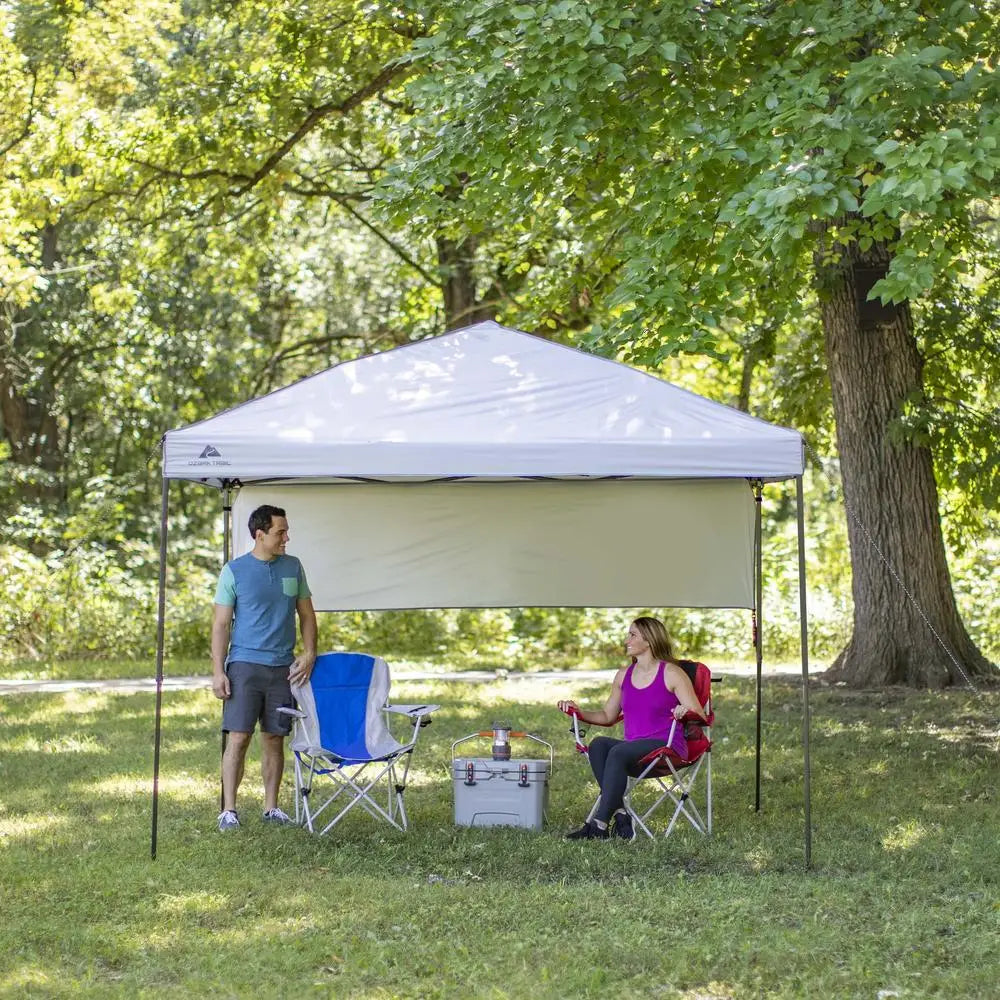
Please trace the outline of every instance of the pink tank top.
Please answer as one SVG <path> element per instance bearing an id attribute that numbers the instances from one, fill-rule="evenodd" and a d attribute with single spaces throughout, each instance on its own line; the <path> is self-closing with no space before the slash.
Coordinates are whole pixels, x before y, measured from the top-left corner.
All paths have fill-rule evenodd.
<path id="1" fill-rule="evenodd" d="M 622 711 L 624 719 L 624 735 L 626 740 L 649 739 L 662 739 L 666 744 L 673 720 L 673 710 L 680 702 L 674 693 L 666 688 L 664 680 L 665 662 L 660 660 L 653 682 L 646 687 L 636 688 L 632 681 L 634 664 L 629 666 L 622 683 Z M 674 728 L 674 734 L 669 746 L 681 757 L 686 757 L 687 749 L 683 725 L 679 722 Z"/>

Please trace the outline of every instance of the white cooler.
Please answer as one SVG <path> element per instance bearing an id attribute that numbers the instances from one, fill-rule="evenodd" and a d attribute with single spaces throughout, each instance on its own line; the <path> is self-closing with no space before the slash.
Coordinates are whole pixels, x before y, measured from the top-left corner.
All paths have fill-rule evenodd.
<path id="1" fill-rule="evenodd" d="M 515 758 L 500 760 L 489 757 L 454 757 L 454 749 L 458 744 L 481 734 L 474 734 L 453 744 L 452 776 L 454 791 L 454 820 L 456 825 L 475 827 L 510 826 L 541 830 L 547 813 L 552 762 L 552 745 L 529 734 L 524 735 L 549 747 L 549 757 L 545 759 Z"/>

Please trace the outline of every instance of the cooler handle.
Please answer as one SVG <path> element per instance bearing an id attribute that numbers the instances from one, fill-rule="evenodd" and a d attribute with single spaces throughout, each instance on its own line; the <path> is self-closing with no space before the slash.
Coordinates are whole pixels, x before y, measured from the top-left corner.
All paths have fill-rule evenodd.
<path id="1" fill-rule="evenodd" d="M 548 748 L 549 760 L 549 775 L 553 774 L 554 764 L 553 745 L 549 742 L 542 739 L 530 733 L 518 731 L 511 731 L 508 736 L 529 739 L 541 744 Z M 455 750 L 461 744 L 469 740 L 479 738 L 493 738 L 494 734 L 493 730 L 481 731 L 472 733 L 453 742 L 452 747 L 452 759 L 455 760 Z"/>

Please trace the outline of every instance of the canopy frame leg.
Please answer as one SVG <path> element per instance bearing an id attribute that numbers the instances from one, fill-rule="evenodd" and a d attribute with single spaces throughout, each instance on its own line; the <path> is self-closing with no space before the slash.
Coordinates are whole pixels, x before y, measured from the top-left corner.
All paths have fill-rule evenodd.
<path id="1" fill-rule="evenodd" d="M 811 822 L 810 710 L 809 695 L 809 665 L 806 574 L 803 480 L 801 475 L 796 477 L 797 518 L 798 530 L 798 559 L 801 667 L 802 671 L 802 692 L 803 708 L 802 729 L 804 784 L 805 866 L 807 870 L 811 868 L 812 827 Z"/>
<path id="2" fill-rule="evenodd" d="M 223 540 L 222 563 L 224 567 L 229 562 L 231 554 L 231 544 L 232 481 L 227 479 L 222 481 Z M 220 726 L 221 741 L 220 758 L 220 814 L 225 810 L 225 793 L 222 778 L 222 765 L 225 755 L 228 732 Z"/>
<path id="3" fill-rule="evenodd" d="M 763 630 L 762 613 L 762 480 L 754 480 L 753 487 L 755 506 L 754 549 L 753 560 L 755 580 L 755 589 L 753 623 L 753 642 L 755 650 L 756 676 L 756 718 L 755 741 L 755 813 L 761 810 L 762 685 L 762 634 Z"/>
<path id="4" fill-rule="evenodd" d="M 155 861 L 157 854 L 158 810 L 162 715 L 162 699 L 165 627 L 165 608 L 167 556 L 168 510 L 169 481 L 165 476 L 162 480 L 161 493 L 160 536 L 156 644 L 156 675 L 153 772 L 151 822 L 151 859 Z"/>

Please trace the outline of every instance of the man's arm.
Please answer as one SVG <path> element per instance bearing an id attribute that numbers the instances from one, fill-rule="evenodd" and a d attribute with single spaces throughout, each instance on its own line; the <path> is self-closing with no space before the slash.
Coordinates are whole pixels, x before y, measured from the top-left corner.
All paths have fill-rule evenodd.
<path id="1" fill-rule="evenodd" d="M 222 605 L 215 603 L 214 608 L 211 636 L 211 655 L 213 671 L 212 680 L 212 689 L 216 697 L 224 700 L 229 698 L 231 693 L 229 679 L 225 672 L 225 662 L 228 651 L 234 610 L 232 606 Z"/>
<path id="2" fill-rule="evenodd" d="M 311 598 L 299 598 L 296 604 L 302 638 L 303 651 L 293 662 L 289 671 L 289 679 L 292 683 L 301 685 L 306 682 L 311 674 L 317 653 L 317 635 L 318 629 L 316 615 Z"/>

